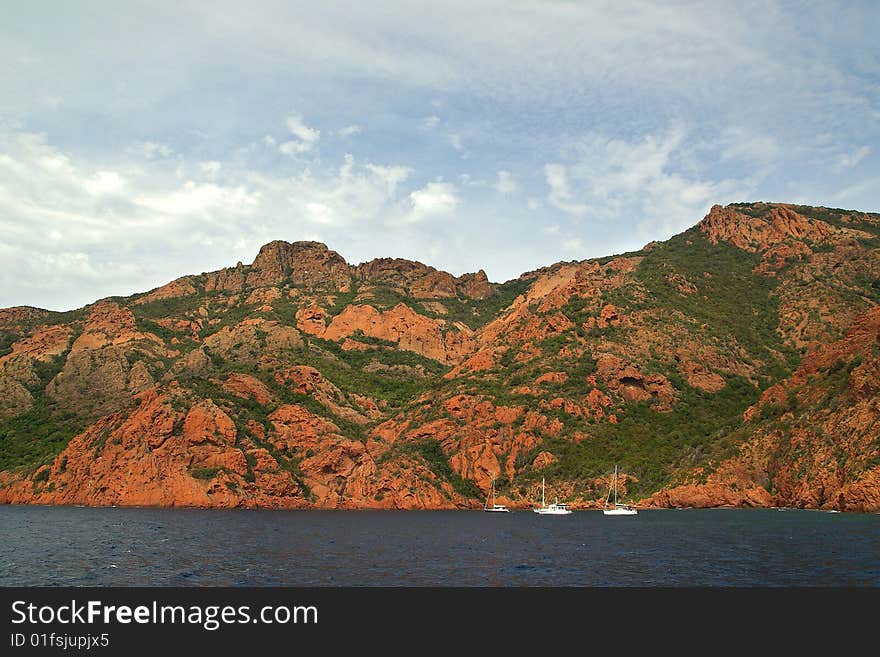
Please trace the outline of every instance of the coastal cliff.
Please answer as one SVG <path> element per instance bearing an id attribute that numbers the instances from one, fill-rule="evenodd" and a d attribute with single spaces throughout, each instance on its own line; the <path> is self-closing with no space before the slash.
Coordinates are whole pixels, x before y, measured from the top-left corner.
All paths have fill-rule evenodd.
<path id="1" fill-rule="evenodd" d="M 618 495 L 647 507 L 785 506 L 863 511 L 880 511 L 880 214 L 770 203 L 716 205 L 699 224 L 665 242 L 653 242 L 635 253 L 553 265 L 495 284 L 481 271 L 456 277 L 421 263 L 386 257 L 354 266 L 320 242 L 272 242 L 262 247 L 252 263 L 181 278 L 141 295 L 109 298 L 65 314 L 25 307 L 0 310 L 0 503 L 232 507 L 437 509 L 480 507 L 494 480 L 499 503 L 521 508 L 533 505 L 545 477 L 549 494 L 582 509 L 602 506 L 614 466 L 619 465 Z"/>

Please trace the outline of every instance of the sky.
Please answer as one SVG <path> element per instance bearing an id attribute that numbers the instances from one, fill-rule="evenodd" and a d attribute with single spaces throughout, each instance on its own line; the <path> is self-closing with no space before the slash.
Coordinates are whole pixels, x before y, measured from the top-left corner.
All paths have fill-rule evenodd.
<path id="1" fill-rule="evenodd" d="M 457 275 L 482 269 L 497 283 L 544 265 L 635 250 L 691 227 L 715 204 L 763 200 L 880 211 L 880 7 L 876 2 L 627 2 L 495 1 L 393 2 L 81 1 L 0 2 L 0 306 L 29 305 L 58 310 L 77 308 L 100 298 L 149 290 L 180 276 L 251 262 L 262 244 L 276 239 L 322 241 L 354 264 L 380 256 L 416 259 Z"/>

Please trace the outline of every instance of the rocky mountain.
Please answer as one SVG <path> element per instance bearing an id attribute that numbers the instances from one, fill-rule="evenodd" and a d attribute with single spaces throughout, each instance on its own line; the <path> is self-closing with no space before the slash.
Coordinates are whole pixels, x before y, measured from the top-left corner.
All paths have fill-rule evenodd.
<path id="1" fill-rule="evenodd" d="M 531 507 L 545 477 L 549 492 L 583 509 L 602 505 L 615 463 L 622 469 L 618 489 L 627 498 L 652 506 L 773 506 L 880 511 L 880 214 L 764 202 L 714 207 L 702 222 L 665 242 L 652 242 L 636 253 L 551 265 L 502 284 L 490 283 L 483 271 L 457 277 L 417 262 L 384 258 L 354 266 L 321 243 L 273 241 L 262 248 L 253 263 L 181 278 L 145 294 L 104 299 L 76 311 L 59 313 L 31 308 L 0 309 L 0 501 L 10 503 L 321 508 L 479 508 L 494 477 L 500 503 Z"/>

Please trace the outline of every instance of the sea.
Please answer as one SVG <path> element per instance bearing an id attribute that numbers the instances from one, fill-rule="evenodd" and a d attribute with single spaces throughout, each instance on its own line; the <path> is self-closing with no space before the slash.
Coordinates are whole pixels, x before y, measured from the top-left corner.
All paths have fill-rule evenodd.
<path id="1" fill-rule="evenodd" d="M 306 511 L 64 507 L 0 505 L 0 586 L 357 586 L 418 587 L 423 586 L 560 587 L 880 587 L 880 515 L 784 509 L 643 510 L 635 517 L 606 517 L 599 511 L 579 511 L 567 516 L 544 516 L 525 511 L 492 514 L 479 511 Z"/>

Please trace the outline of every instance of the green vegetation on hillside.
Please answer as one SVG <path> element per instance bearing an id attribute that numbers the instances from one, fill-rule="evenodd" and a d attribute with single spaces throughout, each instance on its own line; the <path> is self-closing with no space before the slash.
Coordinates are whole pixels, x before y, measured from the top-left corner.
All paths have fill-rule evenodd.
<path id="1" fill-rule="evenodd" d="M 71 439 L 85 428 L 82 420 L 71 411 L 62 409 L 57 405 L 40 396 L 29 410 L 15 417 L 0 423 L 0 471 L 28 467 L 33 468 L 50 461 L 65 448 Z"/>
<path id="2" fill-rule="evenodd" d="M 753 357 L 763 362 L 762 372 L 765 384 L 789 374 L 796 363 L 797 355 L 786 346 L 776 328 L 779 323 L 778 301 L 773 293 L 778 282 L 776 278 L 757 275 L 752 270 L 760 262 L 760 255 L 746 252 L 724 242 L 711 244 L 698 229 L 692 228 L 647 252 L 634 275 L 647 291 L 644 299 L 627 298 L 622 302 L 631 309 L 660 308 L 668 312 L 677 311 L 696 322 L 708 337 L 724 341 L 731 337 Z M 683 293 L 679 288 L 680 276 L 695 287 L 695 292 Z"/>
<path id="3" fill-rule="evenodd" d="M 497 286 L 494 293 L 483 299 L 479 300 L 466 297 L 419 298 L 407 297 L 395 288 L 382 285 L 369 287 L 371 296 L 358 301 L 359 304 L 370 305 L 379 309 L 387 309 L 403 303 L 419 314 L 435 319 L 446 320 L 448 327 L 459 322 L 474 330 L 483 326 L 496 317 L 501 311 L 511 304 L 516 297 L 527 290 L 532 281 L 528 280 L 513 279 Z M 446 313 L 438 312 L 425 305 L 425 302 L 441 304 L 447 311 Z"/>
<path id="4" fill-rule="evenodd" d="M 697 466 L 730 455 L 735 445 L 728 441 L 733 430 L 740 424 L 742 412 L 758 399 L 760 391 L 739 376 L 727 379 L 727 386 L 717 393 L 707 393 L 684 385 L 681 398 L 671 412 L 657 412 L 647 402 L 628 403 L 623 406 L 617 424 L 605 422 L 588 425 L 569 417 L 566 429 L 560 437 L 545 442 L 544 447 L 561 459 L 542 473 L 549 477 L 584 481 L 608 474 L 617 463 L 622 469 L 640 480 L 628 488 L 634 497 L 650 494 L 672 480 L 678 468 Z M 589 439 L 577 444 L 567 438 L 571 429 L 578 427 L 589 435 Z M 537 478 L 541 473 L 524 474 L 525 479 Z"/>

